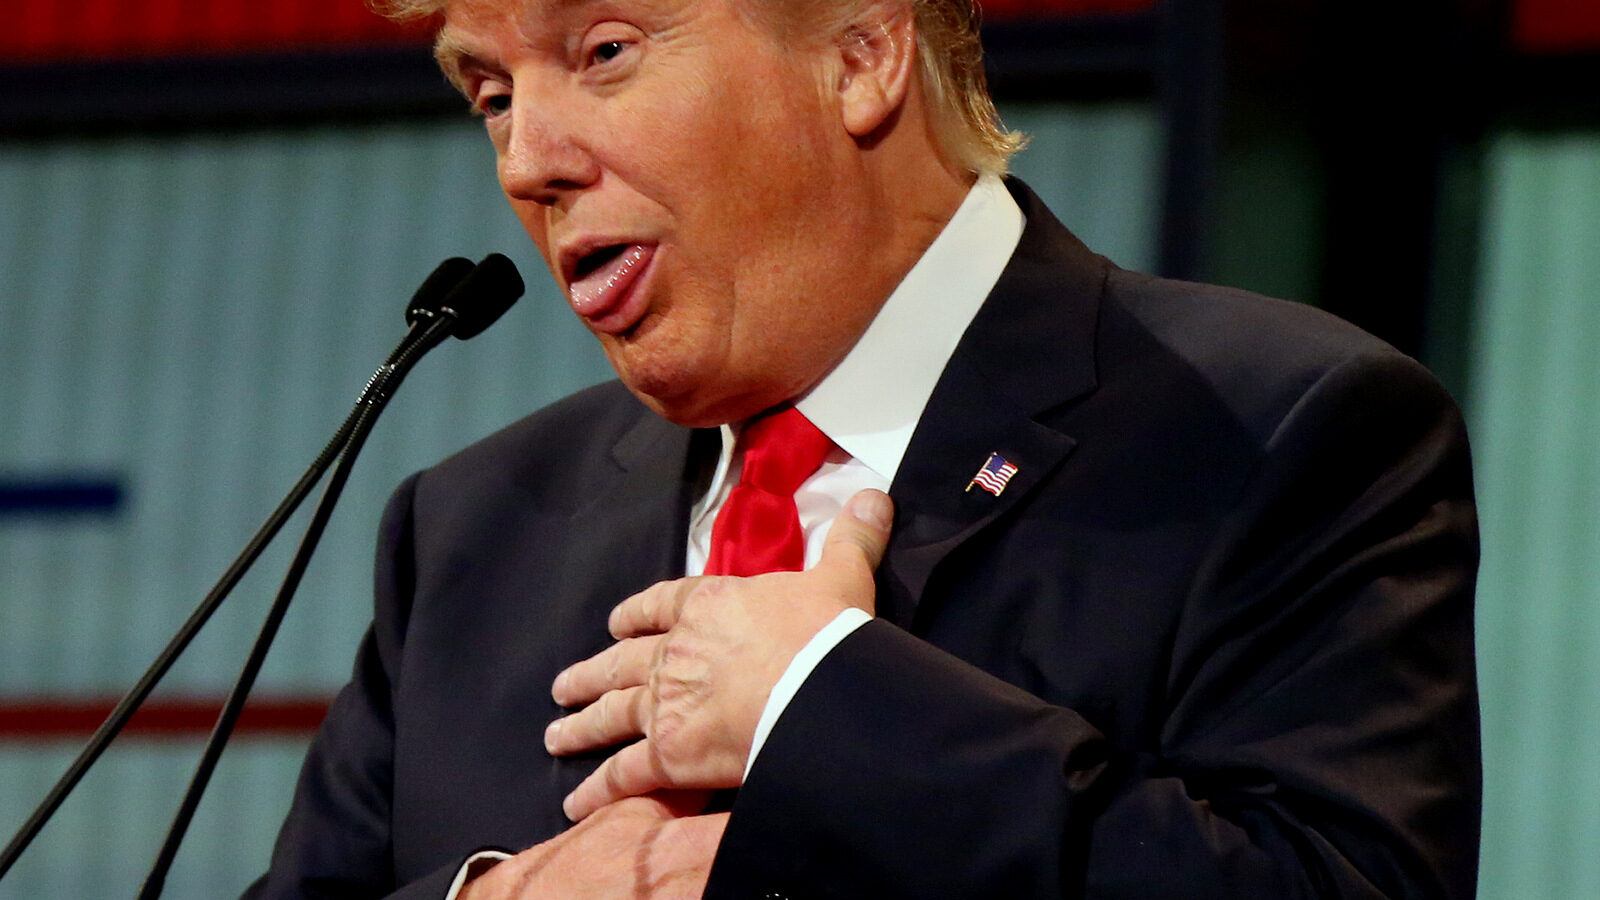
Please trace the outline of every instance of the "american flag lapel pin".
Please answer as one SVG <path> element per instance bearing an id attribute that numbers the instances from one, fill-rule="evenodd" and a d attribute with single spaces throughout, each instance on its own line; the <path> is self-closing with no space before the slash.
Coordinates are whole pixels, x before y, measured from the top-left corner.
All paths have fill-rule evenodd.
<path id="1" fill-rule="evenodd" d="M 996 496 L 1000 495 L 1009 481 L 1017 472 L 1018 468 L 998 453 L 991 452 L 987 460 L 968 484 L 966 491 L 969 492 L 975 485 Z"/>

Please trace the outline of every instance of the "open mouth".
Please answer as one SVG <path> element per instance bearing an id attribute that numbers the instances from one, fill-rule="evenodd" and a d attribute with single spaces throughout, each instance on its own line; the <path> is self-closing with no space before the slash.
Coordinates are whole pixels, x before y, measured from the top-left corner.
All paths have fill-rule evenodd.
<path id="1" fill-rule="evenodd" d="M 656 248 L 654 244 L 618 243 L 599 247 L 586 253 L 574 262 L 568 284 L 568 300 L 574 310 L 594 328 L 605 332 L 614 333 L 632 326 L 643 314 L 647 303 L 632 290 L 654 256 Z"/>
<path id="2" fill-rule="evenodd" d="M 622 254 L 631 245 L 625 244 L 617 244 L 599 248 L 578 260 L 570 280 L 574 282 L 582 280 Z"/>

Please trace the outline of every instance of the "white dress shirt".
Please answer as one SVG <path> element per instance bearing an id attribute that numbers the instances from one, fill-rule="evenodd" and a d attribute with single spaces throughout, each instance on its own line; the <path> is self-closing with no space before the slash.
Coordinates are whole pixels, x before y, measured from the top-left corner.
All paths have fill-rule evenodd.
<path id="1" fill-rule="evenodd" d="M 998 176 L 980 177 L 948 223 L 887 300 L 862 337 L 839 364 L 795 404 L 798 409 L 837 445 L 819 470 L 802 484 L 795 496 L 805 540 L 805 568 L 819 561 L 828 530 L 847 500 L 862 488 L 888 491 L 929 398 L 959 340 L 999 278 L 1019 242 L 1026 220 Z M 772 690 L 758 724 L 745 771 L 746 776 L 777 719 L 816 665 L 846 636 L 872 617 L 859 609 L 844 610 L 797 654 Z M 708 490 L 692 507 L 685 570 L 688 576 L 704 573 L 713 522 L 738 478 L 743 458 L 736 452 L 739 425 L 723 425 L 721 453 Z M 445 900 L 454 900 L 462 885 L 507 855 L 486 850 L 463 865 Z"/>
<path id="2" fill-rule="evenodd" d="M 930 396 L 963 333 L 994 286 L 1020 240 L 1025 218 L 998 177 L 980 177 L 945 227 L 898 286 L 848 355 L 795 405 L 837 446 L 816 474 L 802 484 L 795 496 L 805 540 L 805 567 L 818 562 L 828 529 L 845 503 L 856 492 L 870 487 L 887 492 Z M 871 617 L 854 609 L 843 612 L 798 654 L 773 689 L 757 727 L 745 771 L 746 777 L 773 724 L 810 672 L 837 643 Z M 723 426 L 721 455 L 708 491 L 692 509 L 685 571 L 693 576 L 704 571 L 714 519 L 740 475 L 735 426 Z"/>

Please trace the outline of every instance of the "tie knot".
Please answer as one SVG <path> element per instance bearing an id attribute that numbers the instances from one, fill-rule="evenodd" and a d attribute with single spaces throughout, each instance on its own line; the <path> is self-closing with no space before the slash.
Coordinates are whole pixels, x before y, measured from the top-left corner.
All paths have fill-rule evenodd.
<path id="1" fill-rule="evenodd" d="M 748 423 L 742 436 L 745 445 L 741 484 L 751 485 L 780 496 L 792 496 L 804 481 L 819 469 L 833 447 L 833 442 L 793 406 L 776 413 L 760 417 Z"/>

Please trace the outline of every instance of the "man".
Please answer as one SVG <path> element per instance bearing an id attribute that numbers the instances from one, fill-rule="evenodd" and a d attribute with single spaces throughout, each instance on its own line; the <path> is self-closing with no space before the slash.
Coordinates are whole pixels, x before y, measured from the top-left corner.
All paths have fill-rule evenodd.
<path id="1" fill-rule="evenodd" d="M 622 381 L 573 396 L 406 482 L 384 516 L 375 624 L 310 756 L 260 897 L 636 897 L 1469 896 L 1475 887 L 1479 777 L 1470 618 L 1476 534 L 1464 433 L 1451 402 L 1418 365 L 1350 327 L 1303 307 L 1122 272 L 1081 247 L 1022 185 L 996 179 L 1016 141 L 994 124 L 965 0 L 443 0 L 442 67 L 485 118 L 505 193 L 579 315 L 600 340 Z M 731 571 L 724 519 L 772 450 L 800 441 L 764 437 L 798 419 L 827 437 L 793 488 L 795 572 L 678 577 Z"/>

